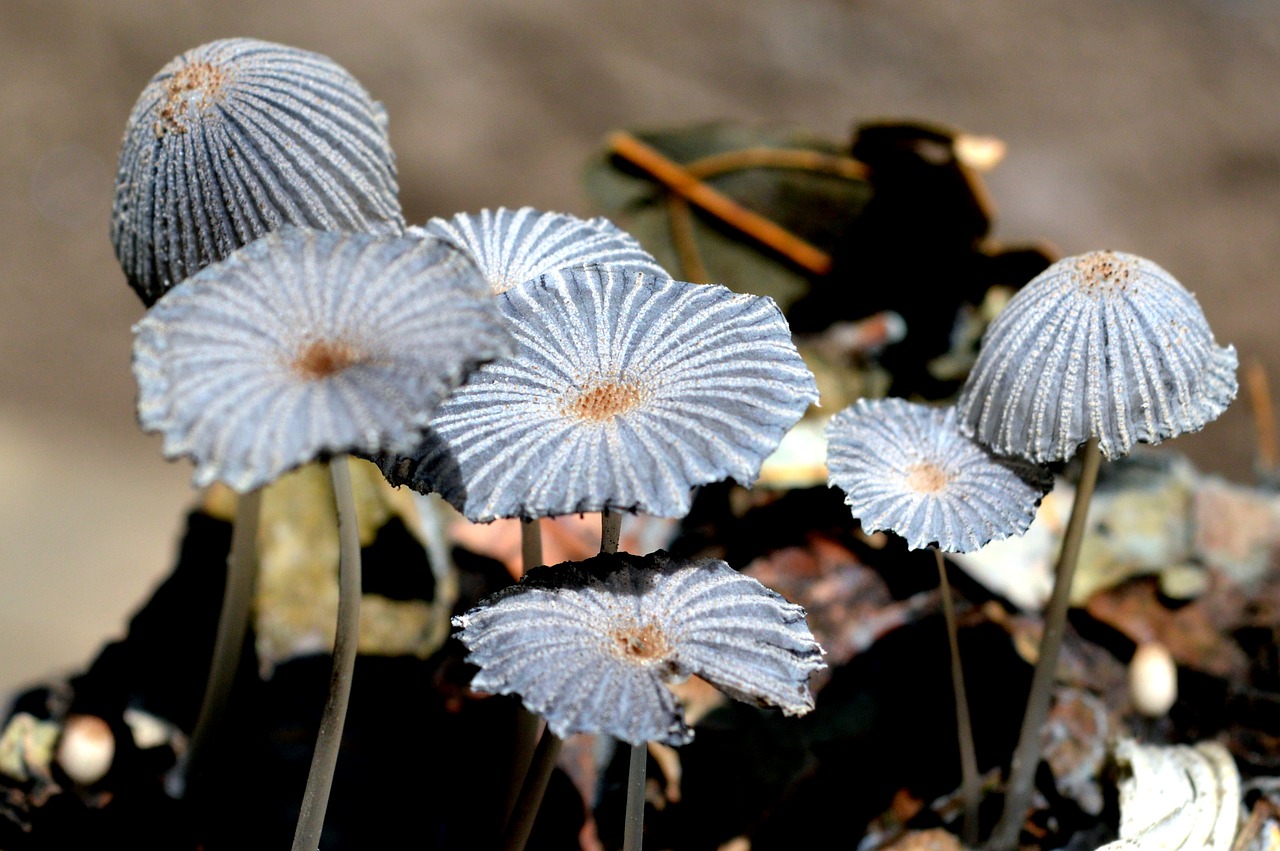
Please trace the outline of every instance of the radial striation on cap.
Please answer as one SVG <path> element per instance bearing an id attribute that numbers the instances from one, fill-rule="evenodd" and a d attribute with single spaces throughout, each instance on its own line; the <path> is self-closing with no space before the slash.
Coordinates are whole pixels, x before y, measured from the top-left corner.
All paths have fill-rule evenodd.
<path id="1" fill-rule="evenodd" d="M 1119 252 L 1101 251 L 1060 260 L 1024 287 L 990 325 L 982 341 L 978 358 L 958 401 L 961 428 L 1000 454 L 1017 455 L 1040 463 L 1070 458 L 1080 444 L 1095 436 L 1106 458 L 1124 457 L 1136 442 L 1152 443 L 1200 429 L 1220 415 L 1237 393 L 1235 348 L 1218 346 L 1196 299 L 1164 269 L 1144 258 Z"/>
<path id="2" fill-rule="evenodd" d="M 954 408 L 929 406 L 892 398 L 860 401 L 835 415 L 827 427 L 829 483 L 845 492 L 845 502 L 866 531 L 890 531 L 904 538 L 911 550 L 932 546 L 947 552 L 972 552 L 995 540 L 1022 534 L 1030 526 L 1042 497 L 1052 488 L 1053 478 L 1044 468 L 1019 459 L 999 457 L 958 430 Z"/>
<path id="3" fill-rule="evenodd" d="M 736 699 L 798 715 L 814 708 L 808 677 L 825 666 L 822 650 L 812 636 L 801 608 L 717 559 L 683 560 L 660 551 L 643 557 L 622 553 L 530 571 L 520 583 L 491 596 L 454 621 L 471 663 L 481 668 L 471 683 L 475 690 L 496 694 L 518 694 L 530 710 L 545 717 L 552 732 L 561 739 L 578 732 L 606 734 L 636 745 L 650 740 L 681 746 L 693 738 L 669 686 L 697 674 Z"/>
<path id="4" fill-rule="evenodd" d="M 478 270 L 466 255 L 444 241 L 312 231 L 288 227 L 268 235 L 196 274 L 164 297 L 135 327 L 133 370 L 139 386 L 139 419 L 144 430 L 163 432 L 165 456 L 194 458 L 196 485 L 220 481 L 243 493 L 317 457 L 343 452 L 408 451 L 420 442 L 423 430 L 440 401 L 480 363 L 512 351 L 510 337 Z"/>
<path id="5" fill-rule="evenodd" d="M 538 211 L 528 206 L 515 210 L 500 208 L 496 211 L 485 209 L 477 214 L 459 213 L 450 219 L 432 218 L 421 231 L 448 240 L 471 253 L 497 294 L 545 274 L 574 266 L 597 265 L 621 265 L 662 278 L 670 277 L 656 261 L 635 239 L 603 217 L 585 220 L 566 214 Z"/>
<path id="6" fill-rule="evenodd" d="M 517 354 L 484 366 L 442 406 L 423 445 L 410 456 L 381 459 L 391 483 L 440 494 L 473 521 L 621 510 L 675 518 L 688 512 L 691 487 L 731 477 L 744 484 L 754 483 L 763 461 L 818 395 L 814 379 L 793 345 L 786 322 L 772 299 L 733 293 L 724 287 L 677 282 L 622 267 L 590 267 L 565 269 L 506 291 L 495 299 L 517 340 Z"/>
<path id="7" fill-rule="evenodd" d="M 246 37 L 215 41 L 188 51 L 170 62 L 148 83 L 134 107 L 124 133 L 112 213 L 111 238 L 128 281 L 148 306 L 187 276 L 285 223 L 327 230 L 398 234 L 405 228 L 398 197 L 394 155 L 388 142 L 385 111 L 345 69 L 323 55 Z"/>

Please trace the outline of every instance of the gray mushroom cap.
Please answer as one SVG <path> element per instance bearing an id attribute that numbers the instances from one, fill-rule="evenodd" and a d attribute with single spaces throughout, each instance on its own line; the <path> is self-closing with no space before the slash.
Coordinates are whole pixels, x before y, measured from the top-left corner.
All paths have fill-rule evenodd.
<path id="1" fill-rule="evenodd" d="M 866 531 L 890 531 L 904 538 L 912 550 L 933 545 L 946 552 L 972 552 L 995 540 L 1022 534 L 1030 526 L 1042 497 L 1052 488 L 1053 478 L 1044 468 L 1019 459 L 999 457 L 958 430 L 954 408 L 929 406 L 892 398 L 871 401 L 863 399 L 833 417 L 827 428 L 829 483 L 846 492 L 845 502 Z"/>
<path id="2" fill-rule="evenodd" d="M 394 155 L 387 138 L 385 113 L 351 74 L 327 57 L 292 47 L 246 38 L 232 38 L 201 45 L 172 60 L 146 86 L 132 110 L 124 133 L 112 213 L 111 238 L 127 279 L 148 306 L 189 275 L 285 223 L 322 229 L 397 234 L 405 228 L 398 197 Z"/>
<path id="3" fill-rule="evenodd" d="M 791 342 L 788 326 L 772 299 L 735 293 L 723 287 L 675 282 L 619 266 L 566 269 L 505 291 L 495 299 L 517 341 L 516 354 L 484 366 L 441 407 L 422 446 L 409 456 L 383 458 L 380 464 L 391 482 L 438 493 L 473 521 L 617 510 L 672 517 L 687 513 L 693 486 L 731 477 L 744 484 L 753 483 L 764 460 L 817 396 L 816 382 Z"/>
<path id="4" fill-rule="evenodd" d="M 511 351 L 511 341 L 482 276 L 467 256 L 443 241 L 311 231 L 288 227 L 270 234 L 201 271 L 171 291 L 135 327 L 133 370 L 139 386 L 138 416 L 143 430 L 163 433 L 166 457 L 190 456 L 196 463 L 196 485 L 220 481 L 241 492 L 257 488 L 295 467 L 325 455 L 342 452 L 408 451 L 417 444 L 438 403 L 480 363 Z"/>
<path id="5" fill-rule="evenodd" d="M 798 715 L 814 708 L 808 677 L 825 666 L 822 652 L 804 620 L 804 610 L 717 559 L 683 560 L 661 551 L 642 557 L 623 553 L 531 570 L 521 582 L 491 596 L 454 621 L 471 663 L 481 668 L 472 680 L 473 689 L 494 694 L 518 694 L 530 710 L 545 717 L 551 731 L 561 739 L 578 732 L 606 734 L 636 745 L 648 741 L 685 745 L 693 736 L 668 685 L 697 674 L 736 699 Z"/>
<path id="6" fill-rule="evenodd" d="M 1153 443 L 1201 428 L 1223 412 L 1237 393 L 1235 348 L 1218 346 L 1196 299 L 1164 269 L 1144 258 L 1119 252 L 1101 251 L 1059 260 L 1021 290 L 988 327 L 975 365 L 957 403 L 962 429 L 1000 454 L 1017 455 L 1041 463 L 1070 458 L 1080 444 L 1095 436 L 1105 457 L 1112 459 L 1128 454 L 1135 442 Z"/>
<path id="7" fill-rule="evenodd" d="M 410 228 L 414 232 L 423 232 L 452 242 L 470 253 L 491 283 L 495 295 L 547 273 L 574 266 L 597 265 L 621 265 L 662 278 L 670 277 L 656 261 L 634 238 L 605 218 L 599 217 L 586 220 L 567 214 L 539 211 L 529 206 L 515 210 L 500 208 L 495 211 L 486 209 L 477 214 L 460 213 L 449 219 L 433 218 L 422 229 Z"/>

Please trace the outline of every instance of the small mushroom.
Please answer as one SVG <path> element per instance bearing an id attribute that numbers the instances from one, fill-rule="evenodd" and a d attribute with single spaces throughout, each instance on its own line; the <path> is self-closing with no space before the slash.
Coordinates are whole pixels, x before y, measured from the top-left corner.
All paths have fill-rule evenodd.
<path id="1" fill-rule="evenodd" d="M 480 667 L 471 687 L 492 694 L 518 694 L 530 710 L 546 717 L 549 729 L 560 739 L 578 732 L 607 734 L 635 745 L 654 740 L 678 747 L 693 737 L 669 685 L 696 674 L 736 699 L 800 715 L 814 708 L 808 682 L 810 674 L 825 667 L 823 654 L 804 620 L 804 610 L 717 559 L 683 560 L 661 551 L 642 557 L 622 553 L 532 570 L 519 584 L 500 591 L 454 621 L 460 639 L 470 650 L 468 661 Z"/>
<path id="2" fill-rule="evenodd" d="M 190 456 L 196 461 L 196 485 L 221 481 L 240 492 L 249 491 L 308 461 L 339 453 L 413 449 L 438 403 L 480 363 L 511 350 L 509 338 L 482 276 L 464 254 L 440 240 L 330 233 L 287 228 L 256 241 L 176 287 L 136 325 L 133 368 L 139 385 L 139 419 L 144 430 L 163 432 L 167 457 Z"/>
<path id="3" fill-rule="evenodd" d="M 624 267 L 591 266 L 561 270 L 503 292 L 495 300 L 517 340 L 517 354 L 485 365 L 441 406 L 425 442 L 411 455 L 382 458 L 382 468 L 392 483 L 437 492 L 475 523 L 506 517 L 538 517 L 601 511 L 636 511 L 662 517 L 678 517 L 688 512 L 692 487 L 731 477 L 745 485 L 754 482 L 764 459 L 817 396 L 814 380 L 792 343 L 786 322 L 771 298 L 736 294 L 723 287 L 676 282 Z"/>
<path id="4" fill-rule="evenodd" d="M 421 231 L 451 242 L 469 253 L 491 283 L 495 295 L 547 273 L 589 264 L 626 266 L 661 278 L 669 277 L 653 257 L 631 236 L 603 217 L 584 220 L 568 214 L 539 211 L 529 206 L 514 210 L 502 208 L 495 210 L 484 209 L 478 214 L 459 213 L 450 219 L 432 218 Z"/>
<path id="5" fill-rule="evenodd" d="M 1221 414 L 1237 393 L 1237 356 L 1233 347 L 1219 347 L 1195 298 L 1165 270 L 1149 260 L 1123 252 L 1099 251 L 1060 260 L 1021 289 L 987 328 L 976 363 L 957 403 L 962 429 L 1000 454 L 1015 455 L 1040 463 L 1068 459 L 1092 436 L 1108 460 L 1127 455 L 1135 442 L 1154 443 L 1202 428 Z"/>
<path id="6" fill-rule="evenodd" d="M 334 230 L 397 234 L 404 230 L 393 153 L 388 142 L 385 112 L 347 70 L 323 55 L 246 37 L 211 42 L 183 53 L 160 70 L 144 89 L 132 111 L 124 133 L 112 211 L 111 238 L 128 281 L 148 306 L 182 280 L 262 235 L 287 224 Z"/>

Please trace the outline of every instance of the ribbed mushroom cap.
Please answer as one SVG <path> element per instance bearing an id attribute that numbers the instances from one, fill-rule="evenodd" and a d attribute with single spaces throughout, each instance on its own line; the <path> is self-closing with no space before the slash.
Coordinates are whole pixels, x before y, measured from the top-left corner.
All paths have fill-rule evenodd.
<path id="1" fill-rule="evenodd" d="M 1021 460 L 998 457 L 958 430 L 954 408 L 929 406 L 891 398 L 859 401 L 835 415 L 827 427 L 829 483 L 846 492 L 845 502 L 866 531 L 889 530 L 904 538 L 912 550 L 933 545 L 946 552 L 972 552 L 995 540 L 1022 534 L 1030 526 L 1041 498 L 1052 488 L 1053 478 L 1045 469 Z"/>
<path id="2" fill-rule="evenodd" d="M 804 620 L 804 610 L 717 559 L 681 560 L 661 551 L 642 557 L 621 553 L 531 570 L 521 582 L 493 595 L 453 622 L 479 671 L 471 682 L 474 689 L 495 694 L 519 694 L 529 710 L 545 717 L 551 731 L 561 739 L 578 732 L 605 734 L 635 744 L 653 740 L 680 746 L 693 737 L 668 686 L 696 673 L 736 699 L 799 716 L 813 709 L 808 675 L 824 667 L 821 650 Z"/>
<path id="3" fill-rule="evenodd" d="M 461 252 L 443 241 L 311 231 L 288 227 L 260 239 L 177 286 L 135 325 L 133 370 L 139 386 L 139 419 L 144 430 L 163 432 L 165 456 L 194 458 L 196 485 L 220 481 L 241 492 L 263 485 L 290 469 L 324 455 L 341 452 L 409 451 L 417 444 L 437 404 L 480 363 L 511 351 L 510 337 L 476 266 Z"/>
<path id="4" fill-rule="evenodd" d="M 422 230 L 427 233 L 451 241 L 471 254 L 492 285 L 495 295 L 547 273 L 574 266 L 597 265 L 621 265 L 662 278 L 670 277 L 649 253 L 630 235 L 602 217 L 585 220 L 566 214 L 538 211 L 529 207 L 517 209 L 482 210 L 479 214 L 457 214 L 450 219 L 432 218 Z"/>
<path id="5" fill-rule="evenodd" d="M 423 445 L 409 457 L 381 459 L 383 470 L 394 484 L 407 484 L 423 492 L 436 491 L 473 521 L 619 510 L 676 518 L 688 512 L 691 487 L 731 477 L 744 484 L 754 482 L 764 459 L 817 396 L 815 381 L 792 343 L 787 324 L 771 298 L 735 294 L 724 287 L 674 282 L 618 266 L 564 269 L 506 291 L 495 299 L 517 340 L 516 354 L 484 366 L 442 406 Z"/>
<path id="6" fill-rule="evenodd" d="M 405 228 L 399 202 L 394 157 L 387 138 L 385 112 L 347 71 L 324 55 L 244 37 L 206 43 L 175 58 L 148 83 L 132 110 L 123 139 L 112 213 L 111 238 L 128 281 L 148 306 L 181 280 L 262 235 L 285 224 L 369 233 L 399 233 Z"/>
<path id="7" fill-rule="evenodd" d="M 1185 432 L 1197 431 L 1220 415 L 1237 393 L 1235 348 L 1218 346 L 1197 300 L 1166 271 L 1147 259 L 1119 252 L 1103 251 L 1062 259 L 1026 285 L 988 327 L 974 367 L 957 403 L 961 428 L 1000 454 L 1021 456 L 1040 463 L 1070 458 L 1080 444 L 1095 436 L 1105 457 L 1112 459 L 1128 454 L 1135 442 L 1157 443 Z"/>

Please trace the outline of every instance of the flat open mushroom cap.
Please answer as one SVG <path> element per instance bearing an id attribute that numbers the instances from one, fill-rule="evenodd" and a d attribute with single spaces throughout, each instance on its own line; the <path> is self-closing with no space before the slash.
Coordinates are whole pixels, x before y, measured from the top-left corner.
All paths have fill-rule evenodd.
<path id="1" fill-rule="evenodd" d="M 718 559 L 682 560 L 661 551 L 642 557 L 623 553 L 531 570 L 521 582 L 491 596 L 453 622 L 470 653 L 466 659 L 481 669 L 472 680 L 473 689 L 494 694 L 518 694 L 530 710 L 545 717 L 552 732 L 561 738 L 580 732 L 606 734 L 636 745 L 651 740 L 681 746 L 693 737 L 668 686 L 696 673 L 736 699 L 798 715 L 814 708 L 808 677 L 825 666 L 821 650 L 805 622 L 803 610 Z"/>
<path id="2" fill-rule="evenodd" d="M 1080 444 L 1095 436 L 1106 458 L 1124 457 L 1136 442 L 1155 443 L 1202 427 L 1219 416 L 1237 393 L 1235 348 L 1218 346 L 1196 299 L 1161 267 L 1144 258 L 1118 252 L 1101 251 L 1060 260 L 1024 287 L 988 327 L 974 367 L 957 403 L 961 428 L 998 453 L 1023 457 L 1041 463 L 1070 458 Z"/>
<path id="3" fill-rule="evenodd" d="M 197 486 L 220 480 L 241 493 L 261 486 L 290 469 L 330 453 L 407 451 L 415 446 L 438 403 L 480 363 L 511 351 L 511 341 L 482 275 L 466 255 L 440 240 L 310 231 L 288 227 L 260 239 L 174 288 L 135 327 L 133 370 L 139 386 L 139 419 L 144 430 L 163 432 L 166 457 L 193 457 Z"/>
<path id="4" fill-rule="evenodd" d="M 570 267 L 593 264 L 626 266 L 662 278 L 670 277 L 649 253 L 632 237 L 605 218 L 582 219 L 566 214 L 539 211 L 526 207 L 518 209 L 483 210 L 478 214 L 458 214 L 450 219 L 432 218 L 421 231 L 448 240 L 471 254 L 497 294 L 545 274 Z"/>
<path id="5" fill-rule="evenodd" d="M 1052 488 L 1053 478 L 1045 469 L 1021 460 L 999 457 L 958 430 L 954 408 L 929 406 L 892 398 L 871 401 L 863 399 L 834 416 L 827 429 L 829 482 L 846 493 L 845 502 L 866 531 L 888 530 L 904 538 L 912 550 L 933 545 L 946 552 L 972 552 L 995 540 L 1022 534 L 1030 526 L 1041 498 Z"/>
<path id="6" fill-rule="evenodd" d="M 792 344 L 787 324 L 771 298 L 736 294 L 724 287 L 676 282 L 620 266 L 565 269 L 506 291 L 495 299 L 517 340 L 516 354 L 484 366 L 442 406 L 423 445 L 408 457 L 381 459 L 382 468 L 393 484 L 407 484 L 423 492 L 436 491 L 474 522 L 615 510 L 674 517 L 688 512 L 691 487 L 731 477 L 745 485 L 755 481 L 763 461 L 818 395 L 814 379 Z"/>
<path id="7" fill-rule="evenodd" d="M 399 233 L 405 228 L 398 197 L 394 156 L 387 138 L 385 113 L 350 73 L 324 55 L 246 37 L 210 42 L 171 60 L 147 85 L 135 105 L 124 133 L 112 213 L 111 238 L 127 279 L 148 306 L 189 275 L 284 224 L 368 233 Z"/>

